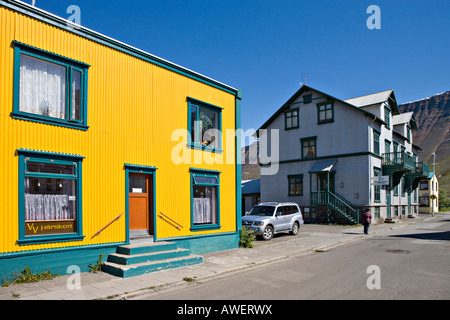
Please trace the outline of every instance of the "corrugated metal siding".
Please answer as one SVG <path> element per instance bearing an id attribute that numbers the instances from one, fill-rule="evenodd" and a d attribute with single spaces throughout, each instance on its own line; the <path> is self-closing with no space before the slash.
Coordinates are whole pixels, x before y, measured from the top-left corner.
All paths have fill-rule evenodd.
<path id="1" fill-rule="evenodd" d="M 156 211 L 164 213 L 183 226 L 181 232 L 160 219 L 156 219 L 158 239 L 202 234 L 218 231 L 190 232 L 190 176 L 189 167 L 203 168 L 221 171 L 221 232 L 236 231 L 235 165 L 173 165 L 171 158 L 172 148 L 180 142 L 171 140 L 173 130 L 187 127 L 187 96 L 192 97 L 222 107 L 222 129 L 235 127 L 235 99 L 233 95 L 137 58 L 5 8 L 0 8 L 0 66 L 1 70 L 0 87 L 0 122 L 2 130 L 0 142 L 1 165 L 0 170 L 0 253 L 27 250 L 118 242 L 125 241 L 125 216 L 115 222 L 98 236 L 90 239 L 96 232 L 119 214 L 125 211 L 125 163 L 158 167 L 156 174 Z M 18 158 L 15 152 L 20 148 L 83 155 L 83 232 L 85 239 L 81 242 L 67 242 L 18 246 Z M 13 109 L 13 40 L 17 41 L 91 65 L 88 80 L 88 130 L 84 131 L 28 121 L 13 119 L 10 115 Z M 230 152 L 233 159 L 235 152 L 234 148 L 226 149 L 222 155 L 225 160 Z M 227 142 L 224 136 L 223 143 L 224 148 Z"/>

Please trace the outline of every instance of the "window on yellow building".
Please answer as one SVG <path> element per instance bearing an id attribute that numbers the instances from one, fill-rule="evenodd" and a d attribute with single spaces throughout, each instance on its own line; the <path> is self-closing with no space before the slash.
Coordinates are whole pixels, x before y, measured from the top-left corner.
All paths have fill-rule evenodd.
<path id="1" fill-rule="evenodd" d="M 20 194 L 19 207 L 20 220 L 19 243 L 41 241 L 61 240 L 61 236 L 72 238 L 81 236 L 81 227 L 78 222 L 81 216 L 81 156 L 68 157 L 19 149 L 19 190 Z"/>
<path id="2" fill-rule="evenodd" d="M 198 170 L 191 169 L 191 189 L 192 193 L 191 202 L 191 222 L 192 220 L 191 228 L 192 230 L 201 229 L 206 229 L 219 228 L 219 202 L 220 204 L 219 195 L 219 173 L 210 171 Z"/>
<path id="3" fill-rule="evenodd" d="M 188 128 L 191 138 L 190 147 L 197 149 L 205 150 L 213 152 L 221 152 L 222 144 L 222 135 L 221 131 L 222 127 L 221 122 L 221 115 L 222 108 L 205 103 L 199 101 L 188 97 L 189 110 L 188 115 L 189 120 L 188 123 Z"/>
<path id="4" fill-rule="evenodd" d="M 28 120 L 54 124 L 86 130 L 87 114 L 86 106 L 87 102 L 87 71 L 88 65 L 70 59 L 15 42 L 14 105 L 13 117 Z"/>

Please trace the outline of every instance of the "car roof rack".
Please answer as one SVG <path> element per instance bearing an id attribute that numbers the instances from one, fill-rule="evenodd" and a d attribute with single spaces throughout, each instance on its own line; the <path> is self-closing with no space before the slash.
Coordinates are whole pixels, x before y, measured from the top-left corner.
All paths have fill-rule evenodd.
<path id="1" fill-rule="evenodd" d="M 293 202 L 262 202 L 257 205 L 298 205 L 297 203 Z"/>

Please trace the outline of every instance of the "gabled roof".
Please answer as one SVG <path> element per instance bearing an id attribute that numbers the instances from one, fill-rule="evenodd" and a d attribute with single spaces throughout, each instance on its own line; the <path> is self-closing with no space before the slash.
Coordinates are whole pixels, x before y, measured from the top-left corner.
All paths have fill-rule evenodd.
<path id="1" fill-rule="evenodd" d="M 259 130 L 267 128 L 273 120 L 274 120 L 282 113 L 286 110 L 292 105 L 293 105 L 295 100 L 303 93 L 310 90 L 313 90 L 329 100 L 335 100 L 340 102 L 349 107 L 361 112 L 365 115 L 377 120 L 384 124 L 386 123 L 371 113 L 364 110 L 358 107 L 343 100 L 337 98 L 313 88 L 306 85 L 303 85 L 292 97 L 288 99 L 286 103 L 273 114 L 256 132 L 256 136 L 259 136 Z M 299 104 L 304 102 L 296 102 Z"/>
<path id="2" fill-rule="evenodd" d="M 387 91 L 377 92 L 379 93 L 370 94 L 349 99 L 346 99 L 345 101 L 358 107 L 361 107 L 374 104 L 379 103 L 386 101 L 389 97 L 393 90 L 385 90 Z"/>
<path id="3" fill-rule="evenodd" d="M 393 117 L 392 124 L 395 125 L 410 123 L 412 129 L 417 130 L 417 124 L 414 116 L 414 112 L 406 112 L 398 115 L 394 115 Z"/>
<path id="4" fill-rule="evenodd" d="M 393 90 L 391 89 L 375 93 L 361 96 L 345 100 L 346 102 L 361 108 L 368 106 L 385 102 L 388 102 L 391 107 L 393 116 L 400 113 L 398 107 Z"/>

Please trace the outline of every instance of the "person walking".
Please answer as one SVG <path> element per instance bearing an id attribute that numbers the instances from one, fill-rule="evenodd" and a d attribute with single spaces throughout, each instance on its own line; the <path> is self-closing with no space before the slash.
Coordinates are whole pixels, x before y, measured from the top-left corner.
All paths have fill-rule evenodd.
<path id="1" fill-rule="evenodd" d="M 370 226 L 372 216 L 368 207 L 362 215 L 362 223 L 364 227 L 364 233 L 367 234 L 368 234 L 369 228 L 369 224 Z"/>

